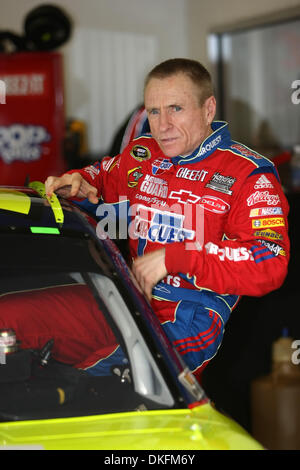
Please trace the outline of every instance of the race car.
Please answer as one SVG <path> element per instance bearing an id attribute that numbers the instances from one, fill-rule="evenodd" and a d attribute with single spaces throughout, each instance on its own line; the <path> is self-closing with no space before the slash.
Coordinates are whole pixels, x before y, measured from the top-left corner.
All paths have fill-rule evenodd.
<path id="1" fill-rule="evenodd" d="M 70 449 L 119 450 L 168 450 L 241 449 L 262 450 L 262 446 L 234 421 L 217 411 L 202 388 L 169 341 L 152 309 L 142 293 L 128 265 L 116 244 L 99 232 L 98 222 L 75 203 L 56 196 L 47 197 L 43 183 L 33 182 L 26 187 L 0 187 L 0 449 L 25 449 L 66 450 Z M 46 320 L 51 316 L 57 328 L 50 330 Z M 93 328 L 83 320 L 93 314 Z M 36 330 L 37 322 L 41 326 L 37 335 Z"/>

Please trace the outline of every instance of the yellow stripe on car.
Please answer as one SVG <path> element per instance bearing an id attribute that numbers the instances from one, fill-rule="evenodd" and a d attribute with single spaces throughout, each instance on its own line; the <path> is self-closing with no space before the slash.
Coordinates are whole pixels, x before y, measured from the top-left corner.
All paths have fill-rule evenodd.
<path id="1" fill-rule="evenodd" d="M 26 194 L 19 191 L 12 190 L 4 188 L 0 188 L 0 209 L 16 212 L 24 214 L 28 214 L 31 206 L 31 201 L 30 197 Z"/>

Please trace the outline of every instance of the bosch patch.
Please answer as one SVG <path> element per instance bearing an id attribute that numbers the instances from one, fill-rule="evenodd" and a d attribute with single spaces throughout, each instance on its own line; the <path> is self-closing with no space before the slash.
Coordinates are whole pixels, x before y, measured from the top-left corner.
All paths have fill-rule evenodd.
<path id="1" fill-rule="evenodd" d="M 278 217 L 274 218 L 268 218 L 256 219 L 252 221 L 252 228 L 261 228 L 272 227 L 285 226 L 285 223 L 284 218 Z"/>

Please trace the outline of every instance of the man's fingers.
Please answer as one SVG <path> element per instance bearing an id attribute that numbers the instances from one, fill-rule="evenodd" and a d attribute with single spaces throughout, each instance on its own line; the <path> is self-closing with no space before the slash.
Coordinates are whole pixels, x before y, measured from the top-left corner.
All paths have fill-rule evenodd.
<path id="1" fill-rule="evenodd" d="M 71 185 L 70 196 L 73 197 L 77 196 L 80 190 L 82 182 L 82 178 L 80 174 L 78 173 L 73 173 L 71 176 Z"/>
<path id="2" fill-rule="evenodd" d="M 48 197 L 51 197 L 56 190 L 68 184 L 69 183 L 64 180 L 67 180 L 63 177 L 57 177 L 51 176 L 47 178 L 45 182 L 45 187 L 46 193 Z"/>
<path id="3" fill-rule="evenodd" d="M 50 197 L 53 195 L 53 187 L 54 177 L 51 176 L 47 178 L 45 182 L 45 187 L 46 195 Z"/>
<path id="4" fill-rule="evenodd" d="M 152 290 L 155 285 L 168 274 L 165 265 L 165 249 L 160 249 L 142 256 L 135 259 L 133 263 L 132 270 L 144 293 L 150 301 L 152 297 Z"/>
<path id="5" fill-rule="evenodd" d="M 88 192 L 87 197 L 90 202 L 96 204 L 98 204 L 99 200 L 99 198 L 97 196 L 97 192 L 96 188 L 93 188 L 93 190 Z"/>
<path id="6" fill-rule="evenodd" d="M 151 302 L 152 298 L 152 290 L 154 286 L 155 285 L 147 285 L 145 288 L 144 293 L 145 291 L 145 296 L 146 296 L 149 302 Z"/>
<path id="7" fill-rule="evenodd" d="M 96 204 L 99 202 L 99 198 L 97 196 L 97 188 L 96 188 L 91 185 L 78 173 L 73 173 L 72 175 L 70 196 L 73 197 L 77 196 L 80 197 L 88 198 L 88 200 L 92 203 Z"/>
<path id="8" fill-rule="evenodd" d="M 133 272 L 144 294 L 150 302 L 151 300 L 152 294 L 152 290 L 153 286 L 146 273 L 141 271 L 139 266 L 138 268 L 134 262 L 133 268 Z"/>
<path id="9" fill-rule="evenodd" d="M 51 197 L 55 191 L 60 191 L 64 197 L 71 197 L 88 198 L 91 203 L 97 204 L 99 200 L 97 196 L 97 189 L 89 184 L 79 173 L 74 173 L 70 174 L 66 174 L 60 177 L 55 177 L 51 176 L 46 179 L 45 184 L 46 193 L 48 197 Z"/>

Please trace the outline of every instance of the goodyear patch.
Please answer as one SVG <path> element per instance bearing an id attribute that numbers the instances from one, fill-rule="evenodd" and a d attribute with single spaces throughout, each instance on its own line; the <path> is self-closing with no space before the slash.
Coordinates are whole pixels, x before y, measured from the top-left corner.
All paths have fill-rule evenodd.
<path id="1" fill-rule="evenodd" d="M 130 153 L 130 155 L 134 158 L 139 161 L 142 161 L 147 160 L 151 158 L 151 154 L 150 150 L 146 147 L 139 145 L 135 145 L 132 149 Z"/>
<path id="2" fill-rule="evenodd" d="M 285 226 L 285 223 L 284 218 L 280 217 L 273 217 L 269 218 L 256 219 L 252 221 L 252 228 L 261 228 L 274 227 Z"/>

